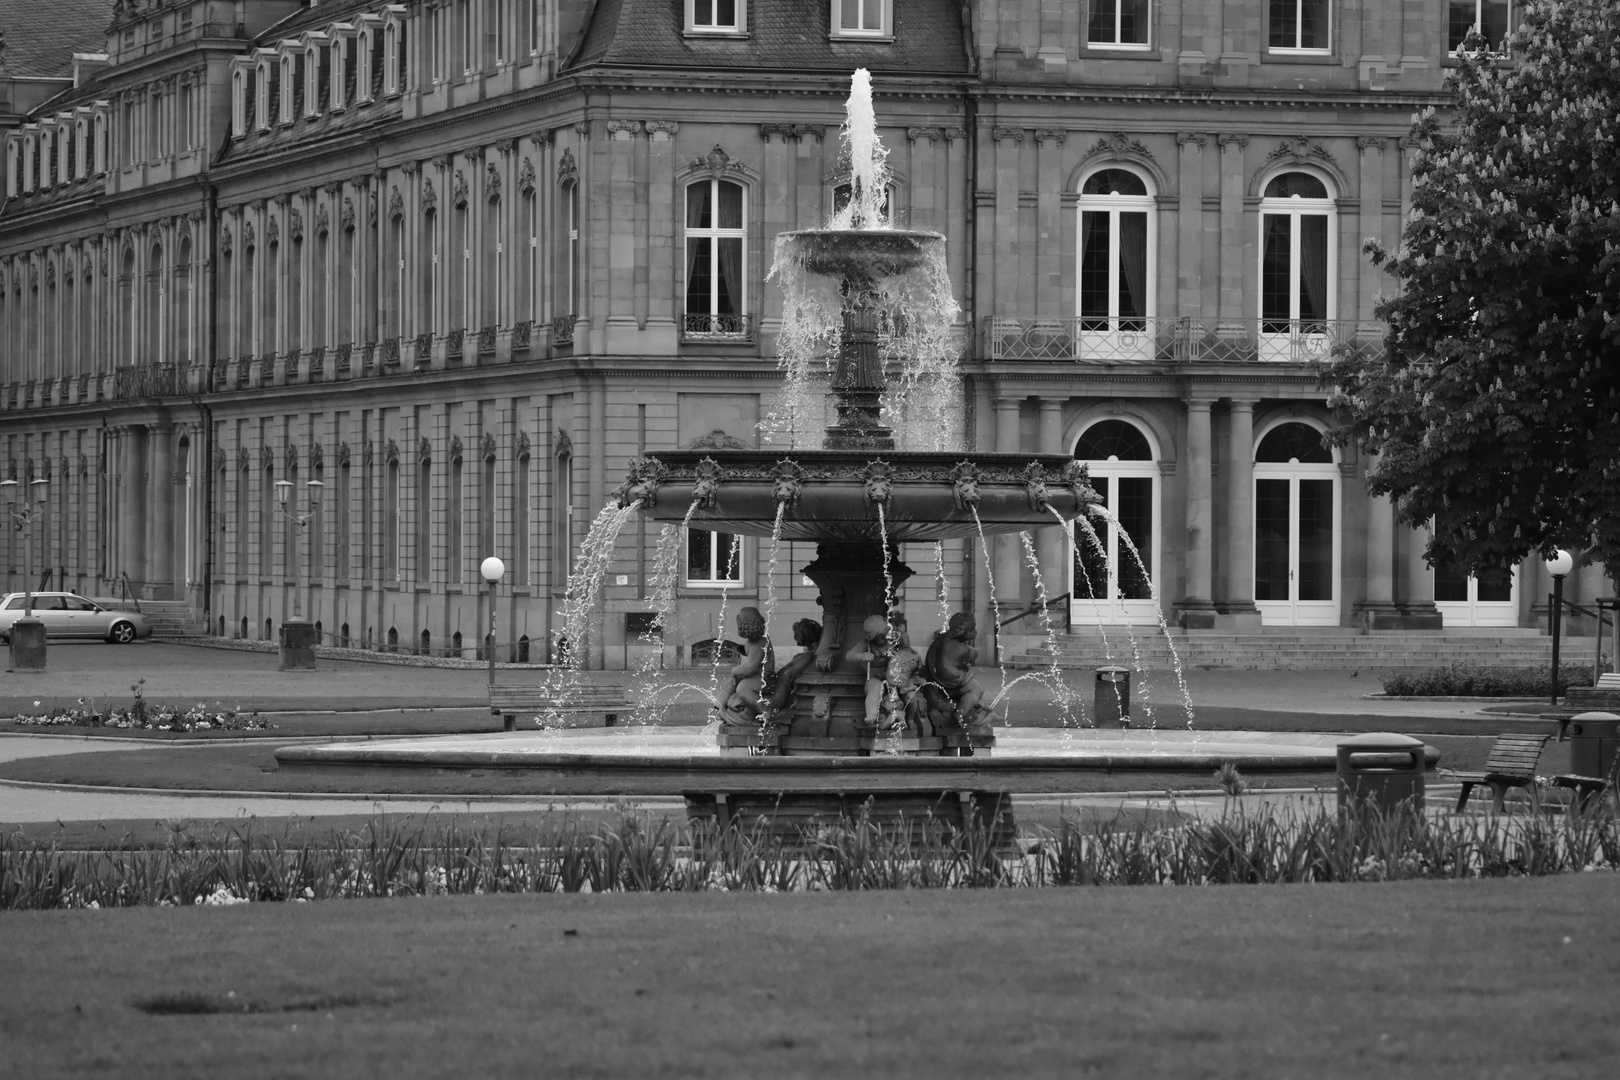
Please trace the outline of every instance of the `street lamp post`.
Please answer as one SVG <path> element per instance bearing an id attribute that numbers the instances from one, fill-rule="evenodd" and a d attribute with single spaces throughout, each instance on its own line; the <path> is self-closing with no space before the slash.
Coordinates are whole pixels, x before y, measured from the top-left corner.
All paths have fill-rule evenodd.
<path id="1" fill-rule="evenodd" d="M 293 616 L 281 625 L 281 659 L 280 670 L 315 670 L 315 648 L 318 636 L 312 623 L 302 617 L 301 602 L 303 587 L 303 561 L 297 548 L 302 548 L 304 544 L 296 542 L 292 558 L 295 564 Z M 295 524 L 300 539 L 306 534 L 308 523 L 316 513 L 316 501 L 325 484 L 318 480 L 305 481 L 309 494 L 309 508 L 304 514 L 288 508 L 295 484 L 287 479 L 275 483 L 278 503 L 282 516 Z"/>
<path id="2" fill-rule="evenodd" d="M 483 560 L 480 566 L 480 574 L 489 585 L 490 621 L 490 629 L 488 649 L 488 677 L 489 685 L 493 686 L 495 681 L 495 658 L 498 622 L 496 606 L 497 600 L 496 587 L 504 575 L 505 567 L 503 561 L 493 555 Z"/>
<path id="3" fill-rule="evenodd" d="M 1545 560 L 1545 566 L 1553 581 L 1549 615 L 1552 640 L 1551 673 L 1551 704 L 1557 706 L 1560 695 L 1560 648 L 1563 580 L 1573 570 L 1573 558 L 1568 551 L 1559 548 L 1552 557 Z"/>
<path id="4" fill-rule="evenodd" d="M 46 668 L 46 631 L 43 623 L 32 615 L 32 528 L 37 516 L 35 504 L 42 515 L 48 499 L 49 481 L 39 478 L 29 482 L 28 487 L 33 493 L 33 503 L 26 498 L 18 500 L 23 491 L 23 485 L 12 479 L 0 481 L 8 511 L 25 537 L 24 583 L 25 589 L 25 615 L 13 624 L 10 633 L 11 671 L 45 672 Z"/>

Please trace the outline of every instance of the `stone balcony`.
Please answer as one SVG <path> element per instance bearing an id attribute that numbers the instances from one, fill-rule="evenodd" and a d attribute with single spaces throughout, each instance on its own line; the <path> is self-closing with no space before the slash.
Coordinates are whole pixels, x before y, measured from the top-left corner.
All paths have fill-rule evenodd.
<path id="1" fill-rule="evenodd" d="M 1308 365 L 1318 363 L 1339 350 L 1350 349 L 1369 357 L 1381 354 L 1386 325 L 1373 321 L 1201 320 L 1190 318 L 1098 319 L 1049 319 L 1019 316 L 987 316 L 980 319 L 980 356 L 987 361 L 1069 361 L 1087 364 L 1167 366 L 1222 364 L 1263 364 Z"/>

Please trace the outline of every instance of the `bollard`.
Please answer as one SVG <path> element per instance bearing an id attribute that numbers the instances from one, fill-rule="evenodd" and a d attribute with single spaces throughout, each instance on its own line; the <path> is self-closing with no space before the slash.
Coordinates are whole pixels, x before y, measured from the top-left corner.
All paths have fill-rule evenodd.
<path id="1" fill-rule="evenodd" d="M 45 624 L 37 618 L 22 618 L 13 623 L 9 634 L 11 670 L 15 672 L 45 672 L 47 657 L 47 634 Z"/>
<path id="2" fill-rule="evenodd" d="M 1131 673 L 1126 667 L 1108 666 L 1097 669 L 1094 696 L 1094 723 L 1099 727 L 1116 725 L 1122 727 L 1130 727 Z"/>
<path id="3" fill-rule="evenodd" d="M 315 625 L 301 619 L 289 619 L 280 627 L 281 643 L 281 661 L 279 671 L 316 671 L 315 652 L 318 636 Z"/>
<path id="4" fill-rule="evenodd" d="M 1395 810 L 1408 800 L 1417 813 L 1423 813 L 1425 798 L 1425 746 L 1420 740 L 1399 734 L 1369 733 L 1347 739 L 1337 744 L 1338 805 L 1341 811 L 1348 809 L 1362 810 L 1370 806 L 1387 813 Z"/>

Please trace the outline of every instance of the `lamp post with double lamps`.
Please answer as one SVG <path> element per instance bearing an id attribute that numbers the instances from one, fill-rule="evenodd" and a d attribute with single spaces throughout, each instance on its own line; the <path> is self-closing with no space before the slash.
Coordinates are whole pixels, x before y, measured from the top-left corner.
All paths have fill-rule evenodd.
<path id="1" fill-rule="evenodd" d="M 49 481 L 38 477 L 27 484 L 27 488 L 32 494 L 32 501 L 24 495 L 24 485 L 13 479 L 0 480 L 0 486 L 8 511 L 25 538 L 24 580 L 25 592 L 25 608 L 23 617 L 12 624 L 9 634 L 11 671 L 45 672 L 46 668 L 46 630 L 43 622 L 34 617 L 32 607 L 32 535 L 34 522 L 42 514 L 48 499 Z"/>
<path id="2" fill-rule="evenodd" d="M 1552 557 L 1545 560 L 1545 566 L 1553 581 L 1549 615 L 1552 640 L 1551 663 L 1551 704 L 1557 706 L 1560 695 L 1560 648 L 1563 580 L 1573 569 L 1573 558 L 1567 550 L 1558 549 Z"/>
<path id="3" fill-rule="evenodd" d="M 496 587 L 504 575 L 505 567 L 503 561 L 492 555 L 483 560 L 480 566 L 480 574 L 489 585 L 490 621 L 490 629 L 488 645 L 489 685 L 493 686 L 495 681 L 495 660 L 497 633 Z"/>
<path id="4" fill-rule="evenodd" d="M 280 671 L 315 670 L 315 651 L 318 635 L 314 625 L 302 617 L 301 606 L 304 561 L 296 549 L 305 546 L 296 542 L 293 557 L 295 563 L 293 615 L 281 626 L 281 656 Z M 316 513 L 316 501 L 325 485 L 319 480 L 305 481 L 309 492 L 309 509 L 302 513 L 288 507 L 295 485 L 291 480 L 276 481 L 277 500 L 283 517 L 295 523 L 299 538 L 306 536 L 307 526 Z"/>

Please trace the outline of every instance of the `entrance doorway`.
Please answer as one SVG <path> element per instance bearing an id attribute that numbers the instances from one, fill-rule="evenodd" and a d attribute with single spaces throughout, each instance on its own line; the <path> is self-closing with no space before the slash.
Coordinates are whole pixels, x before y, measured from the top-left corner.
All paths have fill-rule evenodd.
<path id="1" fill-rule="evenodd" d="M 1076 558 L 1070 567 L 1071 625 L 1078 628 L 1110 623 L 1153 624 L 1158 620 L 1152 582 L 1158 560 L 1158 467 L 1153 447 L 1141 429 L 1126 421 L 1114 419 L 1099 422 L 1086 429 L 1076 444 L 1075 457 L 1087 463 L 1092 483 L 1108 510 L 1118 519 L 1120 527 L 1096 518 L 1090 519 L 1099 541 L 1094 545 L 1078 525 L 1076 533 Z"/>
<path id="2" fill-rule="evenodd" d="M 1254 596 L 1265 625 L 1337 625 L 1339 621 L 1338 587 L 1340 548 L 1337 510 L 1340 478 L 1332 451 L 1323 444 L 1321 430 L 1298 421 L 1278 424 L 1261 437 L 1255 457 L 1254 476 Z"/>

